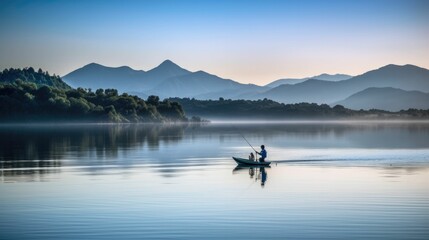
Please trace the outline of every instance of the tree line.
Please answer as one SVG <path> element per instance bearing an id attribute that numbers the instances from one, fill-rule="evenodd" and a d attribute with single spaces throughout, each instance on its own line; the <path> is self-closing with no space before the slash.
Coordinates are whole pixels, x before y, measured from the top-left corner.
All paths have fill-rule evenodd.
<path id="1" fill-rule="evenodd" d="M 55 74 L 51 76 L 48 72 L 43 70 L 39 68 L 37 72 L 31 67 L 27 67 L 29 68 L 17 69 L 11 68 L 3 70 L 0 74 L 0 83 L 12 83 L 17 80 L 21 80 L 25 82 L 31 82 L 35 84 L 40 87 L 44 85 L 56 88 L 65 89 L 71 89 L 71 87 L 64 82 L 60 77 Z"/>
<path id="2" fill-rule="evenodd" d="M 180 103 L 187 114 L 201 116 L 207 118 L 254 119 L 312 119 L 310 118 L 325 119 L 352 118 L 406 118 L 410 119 L 423 118 L 429 118 L 429 110 L 412 109 L 404 110 L 397 112 L 391 112 L 383 110 L 374 109 L 366 110 L 352 110 L 340 105 L 330 106 L 326 104 L 307 103 L 307 102 L 291 104 L 286 104 L 273 101 L 268 99 L 254 100 L 235 100 L 220 98 L 217 100 L 201 100 L 186 98 L 170 98 L 171 101 L 175 101 Z"/>
<path id="3" fill-rule="evenodd" d="M 94 92 L 90 89 L 86 89 L 80 88 L 74 89 L 70 87 L 57 76 L 50 76 L 49 73 L 40 70 L 36 72 L 31 68 L 24 69 L 6 69 L 0 75 L 0 121 L 4 122 L 27 121 L 53 121 L 51 120 L 78 121 L 115 122 L 164 122 L 187 121 L 185 114 L 182 107 L 179 103 L 166 99 L 162 101 L 156 96 L 149 96 L 146 100 L 124 93 L 120 95 L 116 89 L 98 89 Z"/>

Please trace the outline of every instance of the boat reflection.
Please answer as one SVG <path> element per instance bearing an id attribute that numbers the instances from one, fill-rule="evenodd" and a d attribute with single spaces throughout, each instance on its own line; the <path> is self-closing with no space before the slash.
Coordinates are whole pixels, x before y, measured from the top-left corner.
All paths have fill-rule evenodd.
<path id="1" fill-rule="evenodd" d="M 271 168 L 270 166 L 264 167 L 257 167 L 242 165 L 237 165 L 233 170 L 233 174 L 238 174 L 247 172 L 252 180 L 254 179 L 255 182 L 260 182 L 261 186 L 264 187 L 267 180 L 267 173 L 266 168 Z"/>

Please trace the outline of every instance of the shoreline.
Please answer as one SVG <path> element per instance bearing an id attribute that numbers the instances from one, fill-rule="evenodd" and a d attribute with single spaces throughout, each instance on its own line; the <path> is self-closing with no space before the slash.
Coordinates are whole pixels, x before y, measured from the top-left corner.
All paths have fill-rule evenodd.
<path id="1" fill-rule="evenodd" d="M 67 126 L 132 126 L 132 125 L 136 126 L 140 125 L 144 126 L 157 125 L 173 126 L 175 125 L 179 126 L 188 125 L 264 125 L 262 124 L 271 125 L 307 125 L 328 124 L 332 125 L 365 124 L 429 124 L 429 119 L 356 119 L 312 119 L 290 120 L 239 120 L 235 119 L 221 120 L 210 120 L 203 122 L 142 122 L 132 123 L 86 122 L 27 122 L 5 123 L 0 123 L 0 128 L 11 127 L 44 127 Z"/>

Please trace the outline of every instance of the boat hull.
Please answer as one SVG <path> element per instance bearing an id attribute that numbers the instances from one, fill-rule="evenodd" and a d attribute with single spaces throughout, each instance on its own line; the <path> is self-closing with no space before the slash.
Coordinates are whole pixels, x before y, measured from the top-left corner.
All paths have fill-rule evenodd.
<path id="1" fill-rule="evenodd" d="M 272 163 L 270 162 L 263 162 L 253 161 L 246 159 L 242 158 L 232 157 L 236 163 L 240 165 L 255 166 L 268 166 Z"/>

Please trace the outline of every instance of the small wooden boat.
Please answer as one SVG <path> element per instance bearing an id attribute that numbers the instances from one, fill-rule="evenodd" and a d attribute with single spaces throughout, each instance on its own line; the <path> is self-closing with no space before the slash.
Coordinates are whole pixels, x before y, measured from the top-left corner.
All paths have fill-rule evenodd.
<path id="1" fill-rule="evenodd" d="M 257 166 L 268 166 L 272 163 L 270 162 L 264 162 L 254 161 L 247 159 L 242 158 L 232 157 L 236 163 L 240 165 Z"/>

